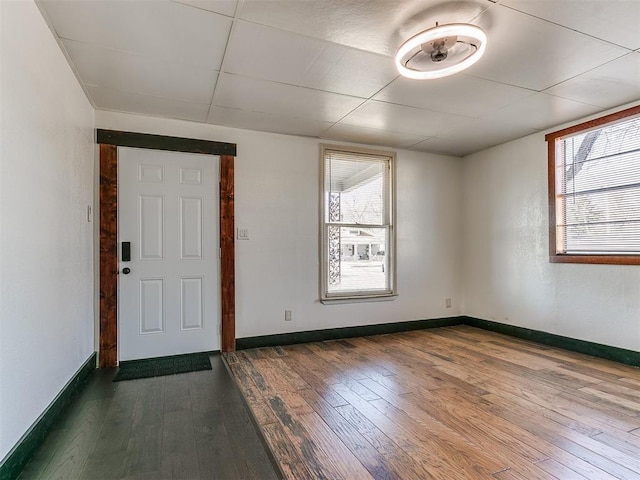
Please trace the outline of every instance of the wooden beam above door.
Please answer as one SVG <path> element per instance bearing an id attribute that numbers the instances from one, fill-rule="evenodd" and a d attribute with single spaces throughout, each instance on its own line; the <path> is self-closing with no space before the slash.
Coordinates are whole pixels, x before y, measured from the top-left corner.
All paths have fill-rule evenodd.
<path id="1" fill-rule="evenodd" d="M 225 155 L 236 156 L 237 147 L 235 143 L 229 143 L 206 140 L 130 132 L 111 130 L 97 129 L 97 143 L 120 146 L 180 152 L 219 155 Z"/>

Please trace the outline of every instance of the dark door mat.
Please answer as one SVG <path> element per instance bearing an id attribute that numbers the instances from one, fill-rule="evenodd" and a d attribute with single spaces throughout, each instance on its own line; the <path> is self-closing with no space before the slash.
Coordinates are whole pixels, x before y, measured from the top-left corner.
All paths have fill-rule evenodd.
<path id="1" fill-rule="evenodd" d="M 207 353 L 197 353 L 191 354 L 171 356 L 121 362 L 116 375 L 113 380 L 114 382 L 128 380 L 161 376 L 204 370 L 212 370 L 211 364 Z"/>

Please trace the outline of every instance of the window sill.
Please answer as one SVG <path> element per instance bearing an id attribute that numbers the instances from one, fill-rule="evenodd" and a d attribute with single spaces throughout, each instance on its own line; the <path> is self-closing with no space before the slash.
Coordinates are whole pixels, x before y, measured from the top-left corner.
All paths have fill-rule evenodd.
<path id="1" fill-rule="evenodd" d="M 640 256 L 636 255 L 587 255 L 565 254 L 552 254 L 549 258 L 550 263 L 565 263 L 588 264 L 626 265 L 640 265 Z"/>
<path id="2" fill-rule="evenodd" d="M 321 298 L 320 300 L 322 304 L 330 305 L 331 304 L 340 304 L 373 302 L 392 301 L 399 295 L 396 293 L 392 293 L 390 294 L 368 295 L 340 296 L 341 297 L 329 297 Z"/>

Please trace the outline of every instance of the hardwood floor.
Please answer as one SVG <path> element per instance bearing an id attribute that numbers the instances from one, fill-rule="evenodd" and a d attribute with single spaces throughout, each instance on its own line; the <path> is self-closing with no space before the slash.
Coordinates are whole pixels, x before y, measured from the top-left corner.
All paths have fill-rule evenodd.
<path id="1" fill-rule="evenodd" d="M 102 479 L 152 480 L 167 479 L 274 479 L 278 477 L 240 395 L 219 354 L 211 356 L 212 370 L 113 383 L 114 369 L 99 370 L 76 399 L 21 474 L 20 480 L 35 479 L 87 480 Z"/>
<path id="2" fill-rule="evenodd" d="M 241 351 L 225 356 L 284 474 L 288 479 L 515 479 L 524 480 L 547 479 L 640 479 L 640 369 L 544 346 L 466 326 L 452 327 L 362 338 Z"/>

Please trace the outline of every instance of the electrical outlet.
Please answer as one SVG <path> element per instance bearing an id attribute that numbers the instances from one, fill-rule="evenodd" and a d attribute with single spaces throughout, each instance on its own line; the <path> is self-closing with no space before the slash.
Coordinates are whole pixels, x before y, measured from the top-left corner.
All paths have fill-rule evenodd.
<path id="1" fill-rule="evenodd" d="M 285 321 L 292 321 L 292 310 L 285 310 Z"/>
<path id="2" fill-rule="evenodd" d="M 446 308 L 451 308 L 452 304 L 451 298 L 446 298 L 445 301 Z"/>
<path id="3" fill-rule="evenodd" d="M 240 240 L 249 240 L 249 232 L 248 228 L 237 228 L 237 239 Z"/>

